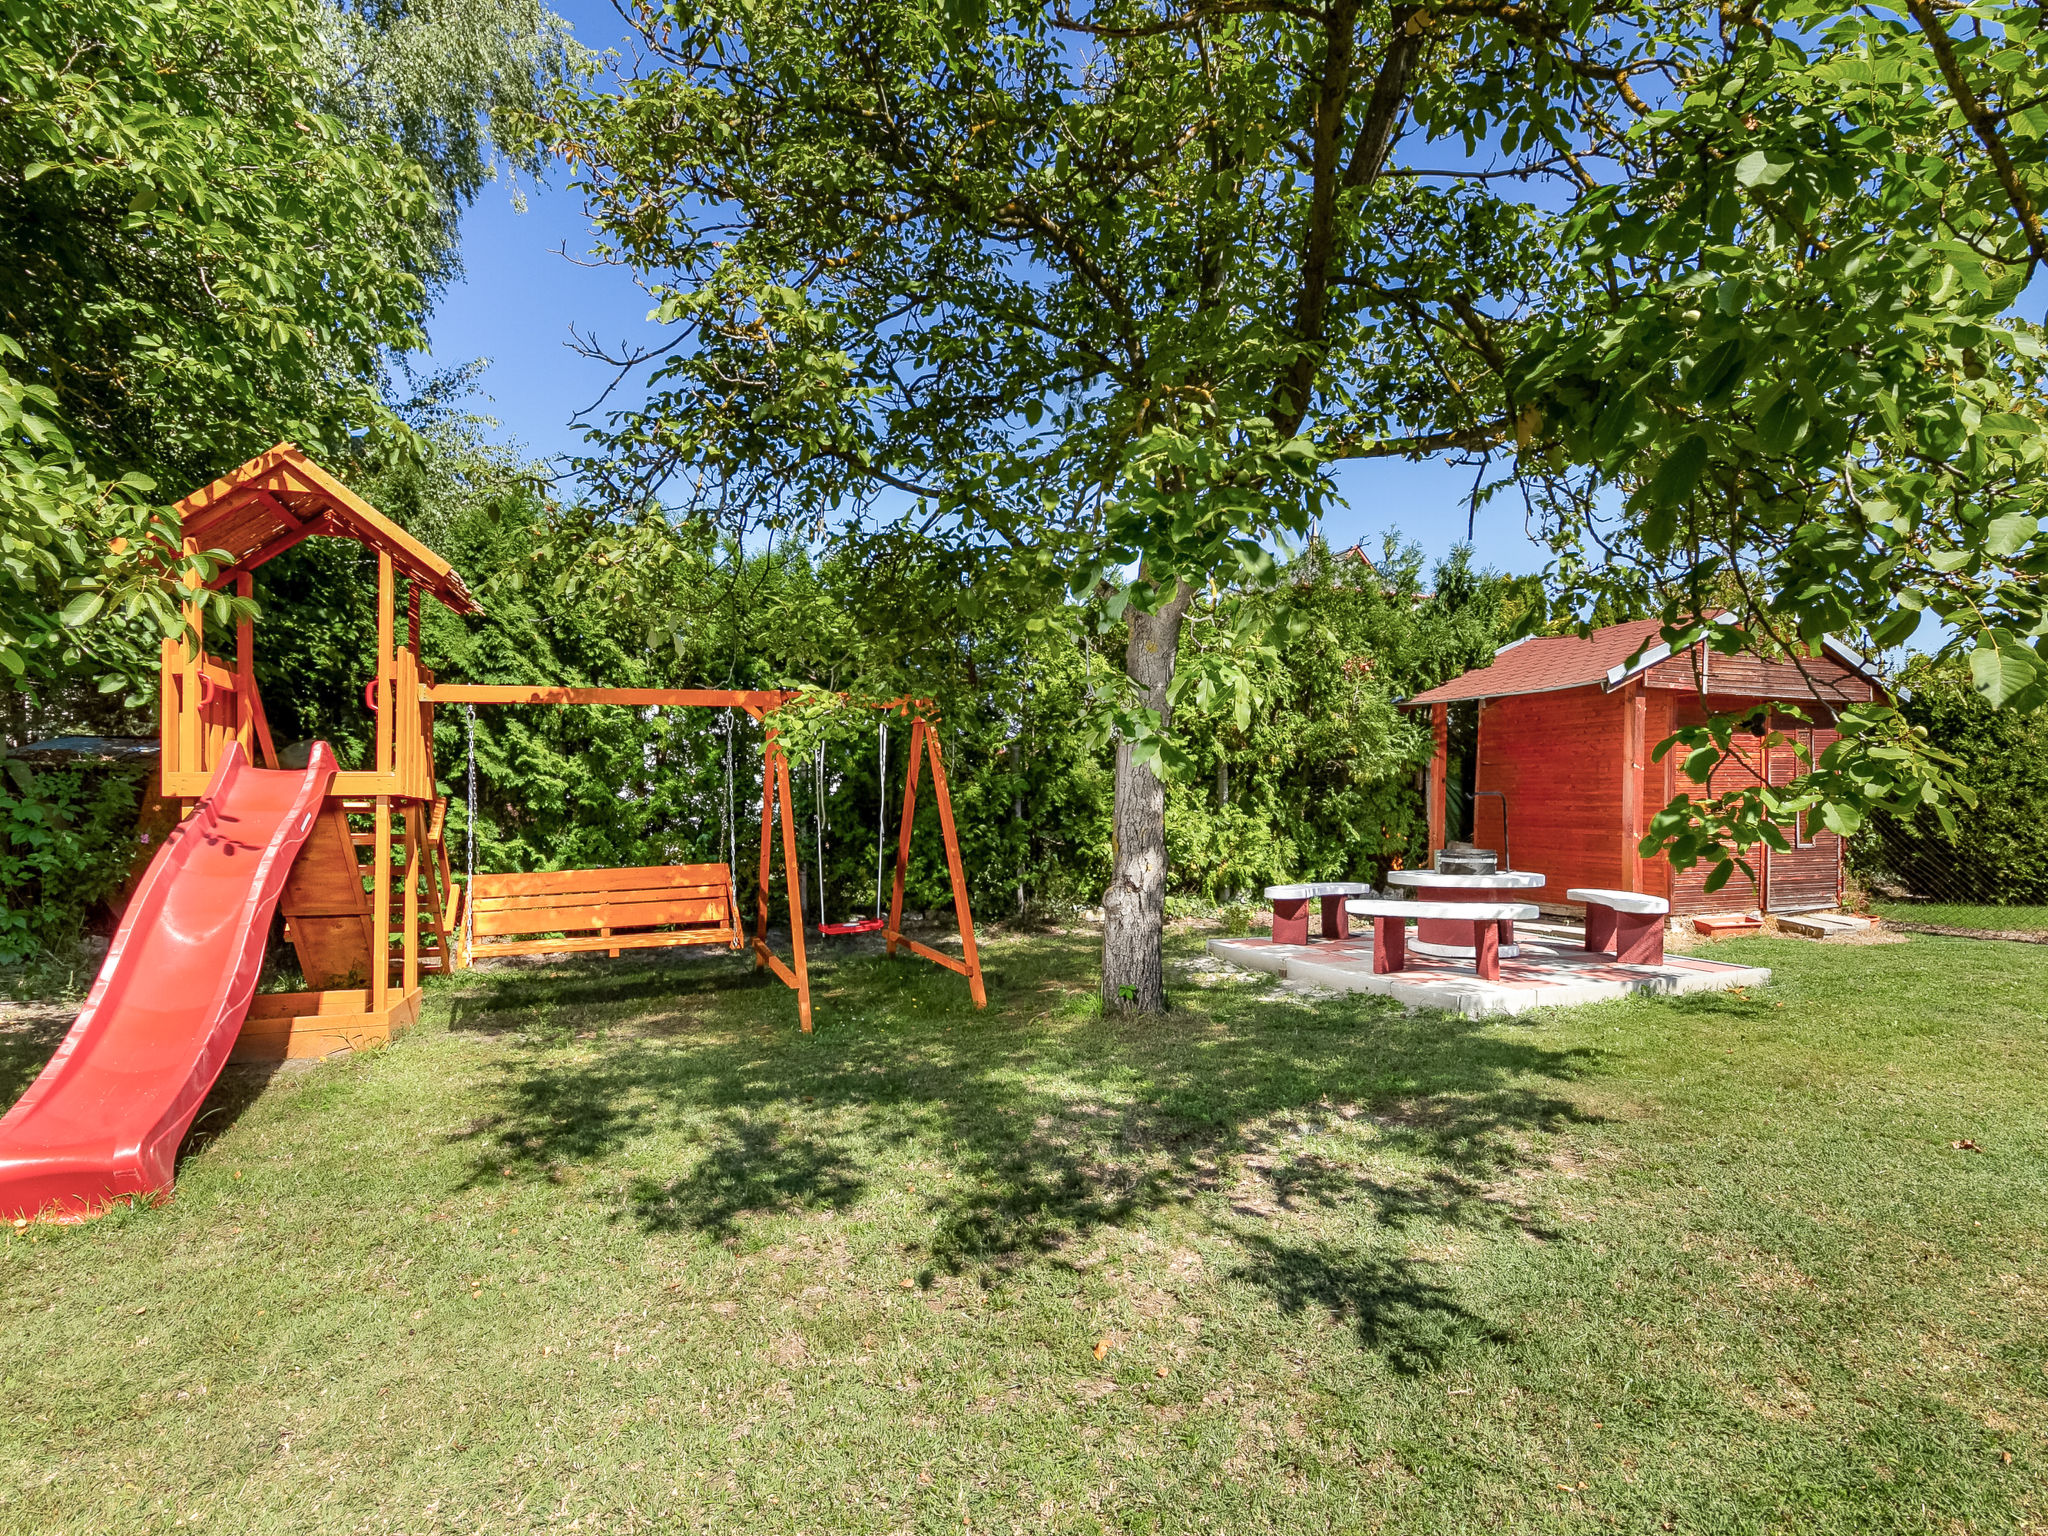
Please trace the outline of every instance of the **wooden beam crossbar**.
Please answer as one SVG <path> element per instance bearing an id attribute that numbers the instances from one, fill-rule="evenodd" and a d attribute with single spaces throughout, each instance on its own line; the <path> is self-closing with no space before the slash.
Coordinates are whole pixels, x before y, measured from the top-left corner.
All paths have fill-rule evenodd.
<path id="1" fill-rule="evenodd" d="M 419 691 L 421 702 L 461 704 L 528 705 L 612 705 L 632 707 L 727 707 L 754 710 L 774 710 L 798 695 L 785 691 L 637 688 L 596 688 L 547 686 L 443 684 L 422 685 Z"/>

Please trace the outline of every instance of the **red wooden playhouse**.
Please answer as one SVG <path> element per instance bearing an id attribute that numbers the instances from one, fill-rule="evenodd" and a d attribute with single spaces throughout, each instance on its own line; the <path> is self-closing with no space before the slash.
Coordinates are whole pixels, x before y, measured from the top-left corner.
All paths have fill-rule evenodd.
<path id="1" fill-rule="evenodd" d="M 1676 654 L 1658 640 L 1659 621 L 1644 620 L 1601 628 L 1588 636 L 1534 637 L 1506 646 L 1491 663 L 1417 695 L 1403 707 L 1429 709 L 1436 743 L 1426 787 L 1432 853 L 1454 839 L 1496 851 L 1502 868 L 1542 871 L 1547 883 L 1520 898 L 1562 908 L 1571 887 L 1622 889 L 1667 898 L 1673 916 L 1754 908 L 1781 913 L 1833 909 L 1842 897 L 1843 852 L 1840 838 L 1820 827 L 1799 827 L 1795 848 L 1785 854 L 1757 850 L 1755 888 L 1739 875 L 1711 897 L 1702 892 L 1708 865 L 1676 873 L 1662 856 L 1641 857 L 1636 848 L 1656 812 L 1693 783 L 1680 771 L 1681 750 L 1652 763 L 1654 747 L 1678 728 L 1773 701 L 1799 701 L 1812 723 L 1780 718 L 1776 730 L 1798 736 L 1816 756 L 1833 741 L 1832 708 L 1881 694 L 1855 655 L 1831 642 L 1800 663 L 1716 654 L 1702 644 Z M 1714 774 L 1713 793 L 1759 780 L 1782 785 L 1801 771 L 1796 752 L 1757 732 L 1735 738 L 1736 754 Z"/>

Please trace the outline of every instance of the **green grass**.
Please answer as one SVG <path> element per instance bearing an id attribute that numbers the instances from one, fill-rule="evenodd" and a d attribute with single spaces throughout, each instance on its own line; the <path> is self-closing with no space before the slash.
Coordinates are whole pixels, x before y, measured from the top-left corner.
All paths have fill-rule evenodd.
<path id="1" fill-rule="evenodd" d="M 821 966 L 818 1034 L 799 1035 L 788 996 L 730 962 L 596 963 L 458 978 L 394 1048 L 215 1097 L 169 1206 L 0 1239 L 0 1528 L 10 1531 L 575 1532 L 2039 1531 L 2048 1517 L 2048 1112 L 2040 1086 L 2048 952 L 1943 938 L 1857 948 L 1755 938 L 1716 949 L 1778 968 L 1770 990 L 1610 1005 L 1482 1024 L 1186 971 L 1170 1018 L 1133 1024 L 1090 1016 L 1088 945 L 1058 937 L 995 941 L 986 1014 L 935 968 L 854 956 Z M 0 1091 L 18 1091 L 51 1042 L 0 1034 Z"/>
<path id="2" fill-rule="evenodd" d="M 1876 900 L 1871 903 L 1871 909 L 1883 917 L 1908 922 L 1993 932 L 2048 932 L 2048 906 L 2038 905 L 2005 906 Z"/>

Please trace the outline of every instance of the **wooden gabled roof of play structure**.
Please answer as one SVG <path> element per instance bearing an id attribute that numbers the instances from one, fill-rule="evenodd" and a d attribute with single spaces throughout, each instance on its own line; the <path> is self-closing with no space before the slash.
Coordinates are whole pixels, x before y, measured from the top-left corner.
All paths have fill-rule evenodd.
<path id="1" fill-rule="evenodd" d="M 203 550 L 222 549 L 230 555 L 229 570 L 250 571 L 311 536 L 347 538 L 391 557 L 397 571 L 459 615 L 480 613 L 481 607 L 451 565 L 370 506 L 290 443 L 282 443 L 177 503 L 183 535 Z"/>

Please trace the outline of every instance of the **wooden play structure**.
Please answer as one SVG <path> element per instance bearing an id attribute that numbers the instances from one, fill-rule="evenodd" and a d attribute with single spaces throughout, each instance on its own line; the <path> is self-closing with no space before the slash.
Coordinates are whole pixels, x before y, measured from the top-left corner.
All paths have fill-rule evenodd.
<path id="1" fill-rule="evenodd" d="M 751 947 L 755 960 L 796 992 L 802 1029 L 813 1026 L 789 766 L 773 723 L 774 712 L 800 695 L 778 690 L 628 689 L 441 684 L 421 661 L 419 616 L 428 598 L 463 616 L 482 611 L 456 571 L 289 444 L 281 444 L 177 504 L 187 551 L 224 550 L 228 560 L 213 583 L 251 597 L 255 569 L 309 537 L 343 537 L 375 553 L 377 564 L 376 628 L 364 700 L 375 716 L 370 765 L 336 772 L 315 824 L 292 864 L 278 904 L 310 991 L 256 996 L 233 1053 L 244 1060 L 312 1056 L 387 1041 L 418 1016 L 423 972 L 452 970 L 495 956 L 704 945 L 748 948 L 731 867 L 724 863 L 634 869 L 474 874 L 467 884 L 455 876 L 447 845 L 448 801 L 437 785 L 432 736 L 437 705 L 699 706 L 739 711 L 764 727 L 758 898 Z M 879 707 L 910 722 L 911 733 L 889 914 L 881 926 L 890 956 L 904 948 L 966 978 L 977 1008 L 987 1002 L 940 745 L 923 701 L 901 699 Z M 163 645 L 160 697 L 161 790 L 189 815 L 232 742 L 264 768 L 281 766 L 255 679 L 253 626 L 241 623 L 228 660 L 211 654 L 197 602 L 185 609 L 192 639 Z M 963 954 L 956 959 L 903 934 L 904 892 L 921 770 L 928 761 Z M 770 871 L 778 821 L 793 949 L 787 962 L 768 945 Z"/>

